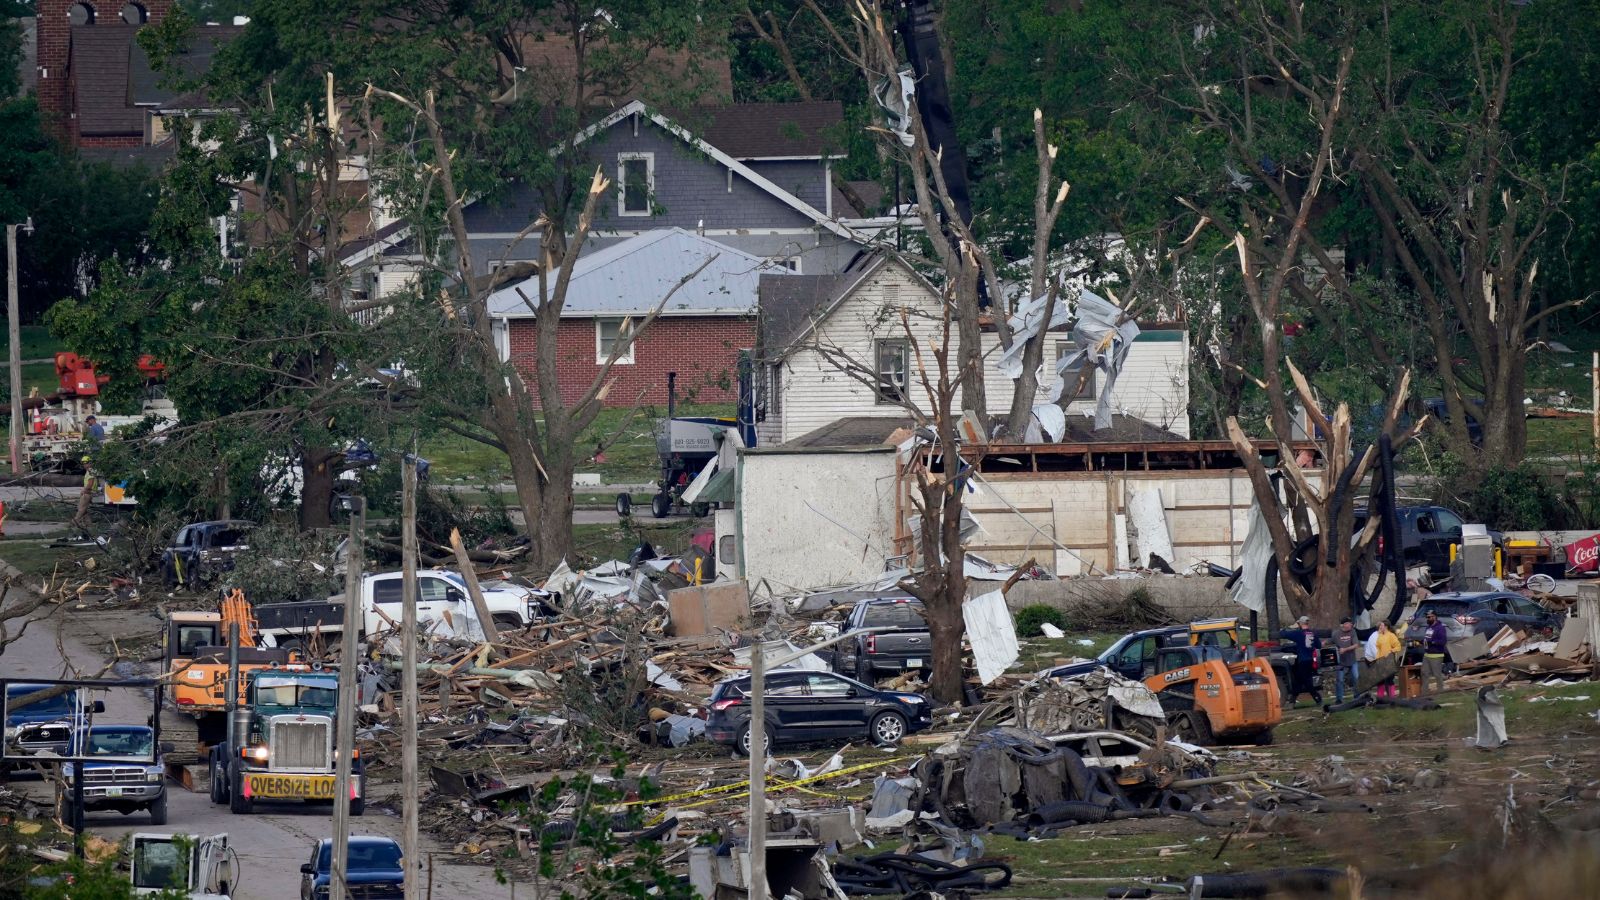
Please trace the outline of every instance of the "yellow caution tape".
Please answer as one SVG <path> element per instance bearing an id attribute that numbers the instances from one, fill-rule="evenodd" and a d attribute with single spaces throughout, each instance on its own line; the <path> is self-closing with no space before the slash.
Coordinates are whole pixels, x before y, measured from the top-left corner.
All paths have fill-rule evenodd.
<path id="1" fill-rule="evenodd" d="M 642 806 L 658 806 L 684 800 L 705 797 L 711 798 L 679 807 L 691 808 L 725 799 L 735 799 L 748 796 L 749 780 L 724 785 L 655 798 L 632 801 L 618 805 L 623 808 Z M 801 789 L 801 786 L 842 776 L 880 768 L 892 764 L 920 758 L 919 756 L 900 756 L 845 768 L 793 781 L 767 781 L 767 791 L 780 791 L 792 789 Z"/>

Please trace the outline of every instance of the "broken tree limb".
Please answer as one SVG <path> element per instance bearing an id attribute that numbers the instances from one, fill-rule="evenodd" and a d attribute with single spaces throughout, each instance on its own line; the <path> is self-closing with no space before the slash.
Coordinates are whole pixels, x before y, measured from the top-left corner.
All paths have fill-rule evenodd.
<path id="1" fill-rule="evenodd" d="M 459 570 L 477 614 L 486 640 L 491 643 L 499 641 L 497 629 L 479 585 L 474 567 L 469 557 L 458 529 L 452 527 L 450 535 L 450 544 L 455 556 Z"/>

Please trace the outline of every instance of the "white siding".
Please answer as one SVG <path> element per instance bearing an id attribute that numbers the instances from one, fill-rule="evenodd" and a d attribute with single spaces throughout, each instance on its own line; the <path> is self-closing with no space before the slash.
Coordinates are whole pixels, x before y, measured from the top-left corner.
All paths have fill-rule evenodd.
<path id="1" fill-rule="evenodd" d="M 944 337 L 938 300 L 921 281 L 893 262 L 873 274 L 836 308 L 805 343 L 838 349 L 865 367 L 872 367 L 876 340 L 904 338 L 906 331 L 899 312 L 910 309 L 910 330 L 921 346 L 930 381 L 937 379 L 936 363 L 930 352 Z M 802 349 L 790 355 L 783 364 L 778 413 L 768 417 L 762 437 L 764 447 L 794 439 L 844 417 L 877 416 L 907 418 L 899 405 L 877 402 L 872 389 L 844 372 L 833 360 L 814 349 Z M 1112 394 L 1114 411 L 1134 416 L 1187 438 L 1190 434 L 1187 370 L 1188 338 L 1185 333 L 1179 341 L 1136 341 Z M 984 334 L 986 399 L 989 413 L 1003 415 L 1009 411 L 1013 384 L 991 366 L 1000 351 L 997 335 Z M 913 358 L 910 395 L 924 409 L 928 398 L 916 379 L 916 362 Z M 1094 400 L 1073 403 L 1069 411 L 1092 416 Z M 1054 370 L 1054 349 L 1047 353 L 1047 372 Z"/>
<path id="2" fill-rule="evenodd" d="M 910 332 L 924 349 L 923 358 L 931 380 L 937 377 L 936 364 L 926 349 L 942 340 L 942 324 L 938 318 L 938 301 L 918 280 L 894 263 L 877 270 L 833 311 L 803 343 L 836 349 L 862 365 L 871 368 L 877 339 L 904 339 L 907 333 L 899 311 L 909 309 Z M 847 373 L 817 349 L 803 349 L 790 355 L 784 362 L 778 416 L 783 441 L 791 440 L 844 417 L 873 416 L 907 419 L 906 411 L 898 404 L 877 402 L 873 389 Z M 913 357 L 910 396 L 925 401 L 926 393 L 916 383 L 916 362 Z"/>
<path id="3" fill-rule="evenodd" d="M 1133 416 L 1186 438 L 1190 436 L 1188 376 L 1188 337 L 1185 333 L 1180 340 L 1138 340 L 1134 342 L 1125 365 L 1112 390 L 1113 412 Z M 1013 383 L 991 365 L 1001 352 L 998 335 L 987 331 L 984 335 L 986 404 L 991 415 L 1009 413 Z M 1046 402 L 1046 390 L 1054 376 L 1055 349 L 1053 345 L 1047 349 L 1037 402 Z M 1068 414 L 1094 415 L 1095 400 L 1087 399 L 1072 402 Z M 1063 333 L 1056 339 L 1065 342 L 1071 340 Z"/>

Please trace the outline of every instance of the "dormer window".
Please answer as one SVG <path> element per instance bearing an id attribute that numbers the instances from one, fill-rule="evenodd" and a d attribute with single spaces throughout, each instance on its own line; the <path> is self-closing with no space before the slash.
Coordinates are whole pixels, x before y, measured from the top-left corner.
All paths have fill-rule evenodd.
<path id="1" fill-rule="evenodd" d="M 620 216 L 649 216 L 651 212 L 651 203 L 654 192 L 653 153 L 623 153 L 618 155 L 618 169 L 617 173 L 619 212 Z"/>

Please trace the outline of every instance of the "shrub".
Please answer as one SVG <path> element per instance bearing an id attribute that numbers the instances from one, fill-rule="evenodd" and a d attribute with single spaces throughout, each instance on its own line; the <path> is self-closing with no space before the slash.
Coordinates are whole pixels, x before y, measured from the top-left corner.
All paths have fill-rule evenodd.
<path id="1" fill-rule="evenodd" d="M 1019 610 L 1015 617 L 1017 633 L 1024 637 L 1036 637 L 1042 635 L 1042 624 L 1047 623 L 1065 629 L 1066 617 L 1059 608 L 1043 604 L 1034 604 Z"/>
<path id="2" fill-rule="evenodd" d="M 1533 463 L 1524 462 L 1514 467 L 1492 467 L 1479 473 L 1452 466 L 1444 471 L 1438 490 L 1440 503 L 1455 508 L 1468 522 L 1482 523 L 1497 531 L 1557 529 L 1569 527 L 1575 517 L 1568 497 L 1564 495 L 1563 486 Z"/>

